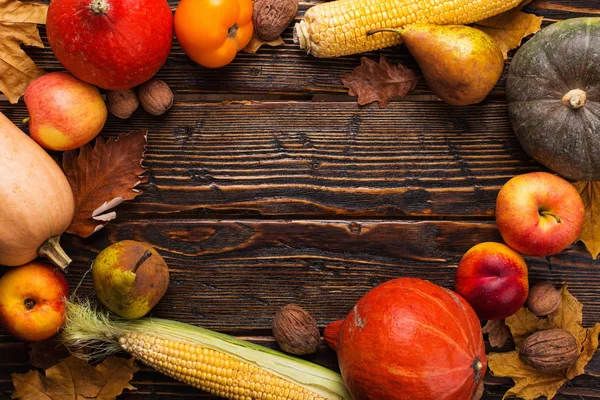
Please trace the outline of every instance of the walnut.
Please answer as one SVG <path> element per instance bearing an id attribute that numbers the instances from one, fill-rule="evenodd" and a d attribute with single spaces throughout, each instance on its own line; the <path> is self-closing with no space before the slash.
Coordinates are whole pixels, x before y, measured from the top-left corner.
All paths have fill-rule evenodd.
<path id="1" fill-rule="evenodd" d="M 266 41 L 272 41 L 279 37 L 287 27 L 294 19 L 298 11 L 298 0 L 256 0 L 254 4 L 253 17 L 253 22 L 256 34 L 262 39 Z"/>
<path id="2" fill-rule="evenodd" d="M 531 288 L 527 301 L 527 306 L 532 313 L 539 317 L 547 316 L 559 308 L 561 304 L 561 296 L 559 291 L 549 282 L 541 282 Z"/>
<path id="3" fill-rule="evenodd" d="M 579 353 L 577 342 L 574 336 L 567 331 L 562 329 L 551 329 L 547 330 L 538 331 L 529 336 L 521 345 L 519 349 L 519 353 L 522 360 L 529 365 L 537 370 L 544 372 L 554 372 L 562 370 L 569 367 L 577 360 Z"/>
<path id="4" fill-rule="evenodd" d="M 318 351 L 320 340 L 320 335 L 317 323 L 313 317 L 300 306 L 291 304 L 280 309 L 275 315 L 272 328 L 273 334 L 282 350 L 288 353 L 299 355 L 305 355 L 315 353 Z"/>
<path id="5" fill-rule="evenodd" d="M 138 90 L 138 94 L 140 102 L 145 111 L 153 115 L 161 115 L 170 109 L 173 103 L 173 94 L 170 88 L 163 80 L 153 79 L 139 86 Z"/>
<path id="6" fill-rule="evenodd" d="M 123 119 L 128 119 L 137 109 L 139 105 L 139 101 L 135 91 L 131 89 L 124 90 L 108 91 L 106 95 L 108 110 L 117 117 Z"/>

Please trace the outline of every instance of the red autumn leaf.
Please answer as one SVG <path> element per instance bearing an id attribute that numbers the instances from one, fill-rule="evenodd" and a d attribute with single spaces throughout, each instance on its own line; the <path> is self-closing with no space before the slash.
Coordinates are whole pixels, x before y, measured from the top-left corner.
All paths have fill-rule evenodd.
<path id="1" fill-rule="evenodd" d="M 396 65 L 392 65 L 388 63 L 384 55 L 380 55 L 380 63 L 378 63 L 366 57 L 361 57 L 361 65 L 355 68 L 353 72 L 342 77 L 342 82 L 349 90 L 349 95 L 354 96 L 358 96 L 358 104 L 362 106 L 377 101 L 382 109 L 393 99 L 400 96 L 404 96 L 415 89 L 420 77 L 417 73 L 407 68 L 400 64 Z"/>
<path id="2" fill-rule="evenodd" d="M 147 131 L 142 130 L 121 135 L 116 139 L 110 138 L 106 143 L 100 136 L 96 140 L 94 148 L 89 144 L 81 148 L 78 155 L 76 150 L 65 152 L 63 156 L 63 169 L 70 183 L 75 199 L 75 215 L 67 231 L 82 237 L 87 237 L 100 229 L 116 217 L 116 212 L 112 211 L 117 205 L 126 200 L 130 200 L 143 193 L 136 187 L 141 183 L 146 182 L 148 178 L 141 175 L 147 170 L 142 165 L 146 148 L 146 137 Z"/>

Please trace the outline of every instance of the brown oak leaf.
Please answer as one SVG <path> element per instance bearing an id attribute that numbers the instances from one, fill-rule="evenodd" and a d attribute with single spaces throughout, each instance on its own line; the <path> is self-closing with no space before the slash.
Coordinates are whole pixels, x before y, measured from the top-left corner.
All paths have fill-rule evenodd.
<path id="1" fill-rule="evenodd" d="M 475 27 L 483 31 L 492 37 L 496 41 L 503 53 L 505 59 L 507 59 L 509 51 L 518 47 L 524 38 L 540 30 L 542 25 L 543 17 L 539 17 L 535 15 L 521 12 L 519 7 L 475 23 Z"/>
<path id="2" fill-rule="evenodd" d="M 585 210 L 584 224 L 579 238 L 585 245 L 595 261 L 600 253 L 600 181 L 591 181 L 589 182 L 578 182 L 574 183 L 575 188 L 578 190 L 582 198 L 584 204 Z"/>
<path id="3" fill-rule="evenodd" d="M 382 109 L 393 99 L 400 96 L 404 96 L 415 89 L 420 77 L 416 72 L 409 69 L 400 64 L 396 65 L 389 64 L 385 56 L 381 54 L 379 63 L 378 63 L 366 57 L 361 57 L 361 65 L 355 68 L 353 72 L 342 77 L 342 82 L 349 90 L 349 96 L 358 96 L 358 104 L 362 106 L 377 101 Z"/>
<path id="4" fill-rule="evenodd" d="M 48 4 L 25 3 L 15 0 L 0 0 L 0 91 L 4 93 L 11 103 L 17 103 L 31 81 L 42 75 L 44 71 L 38 68 L 30 57 L 21 49 L 21 45 L 32 46 L 43 48 L 44 46 L 39 35 L 37 24 L 45 24 Z"/>
<path id="5" fill-rule="evenodd" d="M 483 328 L 482 331 L 484 334 L 488 334 L 488 341 L 492 347 L 503 347 L 506 342 L 511 336 L 510 331 L 504 322 L 504 320 L 489 320 Z"/>
<path id="6" fill-rule="evenodd" d="M 255 33 L 254 33 L 251 40 L 247 46 L 241 51 L 251 54 L 255 54 L 263 45 L 267 45 L 273 47 L 277 47 L 285 44 L 281 36 L 275 39 L 270 41 L 266 41 L 262 39 Z"/>
<path id="7" fill-rule="evenodd" d="M 141 130 L 121 135 L 117 139 L 111 138 L 106 142 L 99 136 L 96 140 L 94 148 L 89 144 L 81 148 L 78 155 L 76 150 L 68 151 L 63 154 L 63 169 L 68 179 L 72 189 L 76 204 L 74 217 L 67 231 L 82 237 L 87 237 L 99 230 L 116 217 L 116 212 L 110 211 L 124 201 L 133 199 L 142 193 L 137 187 L 141 183 L 146 182 L 148 178 L 141 175 L 147 170 L 142 165 L 145 156 L 147 131 Z"/>
<path id="8" fill-rule="evenodd" d="M 516 314 L 506 319 L 506 323 L 509 328 L 518 348 L 520 344 L 527 336 L 536 331 L 557 328 L 565 329 L 575 337 L 580 350 L 580 355 L 574 364 L 565 370 L 552 373 L 537 371 L 522 361 L 517 350 L 505 353 L 490 353 L 487 358 L 491 373 L 495 376 L 512 378 L 515 385 L 505 393 L 504 397 L 514 396 L 529 400 L 534 400 L 544 395 L 551 400 L 566 381 L 585 373 L 585 367 L 592 358 L 598 347 L 598 339 L 600 332 L 600 323 L 589 329 L 582 327 L 583 313 L 583 305 L 573 296 L 569 292 L 565 284 L 560 291 L 562 300 L 561 307 L 546 318 L 539 318 L 524 307 Z"/>
<path id="9" fill-rule="evenodd" d="M 15 388 L 12 399 L 31 400 L 47 399 L 52 400 L 76 400 L 83 399 L 112 400 L 122 393 L 124 389 L 136 390 L 129 382 L 138 369 L 132 357 L 128 360 L 115 357 L 110 357 L 96 367 L 89 365 L 85 360 L 72 356 L 45 371 L 45 377 L 36 370 L 32 370 L 24 374 L 11 374 Z"/>

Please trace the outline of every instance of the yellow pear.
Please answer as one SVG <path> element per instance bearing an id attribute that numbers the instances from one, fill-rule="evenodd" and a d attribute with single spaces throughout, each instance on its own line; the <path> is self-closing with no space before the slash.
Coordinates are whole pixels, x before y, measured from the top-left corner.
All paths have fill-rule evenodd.
<path id="1" fill-rule="evenodd" d="M 384 29 L 369 32 L 369 34 L 392 32 L 401 35 L 404 43 L 417 62 L 430 89 L 440 98 L 447 103 L 453 105 L 467 105 L 481 102 L 489 93 L 501 77 L 504 67 L 504 58 L 501 50 L 493 38 L 482 31 L 474 28 L 461 25 L 440 25 L 417 24 L 407 26 L 400 30 Z"/>

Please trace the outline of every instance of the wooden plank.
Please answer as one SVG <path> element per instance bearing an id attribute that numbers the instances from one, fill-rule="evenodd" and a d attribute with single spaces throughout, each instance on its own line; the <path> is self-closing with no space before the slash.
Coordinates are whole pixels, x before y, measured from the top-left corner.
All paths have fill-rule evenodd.
<path id="1" fill-rule="evenodd" d="M 141 111 L 126 123 L 111 117 L 104 134 L 143 128 L 150 130 L 146 166 L 150 168 L 149 184 L 142 187 L 145 194 L 119 208 L 130 215 L 157 212 L 166 213 L 188 211 L 192 217 L 239 216 L 376 217 L 392 218 L 446 216 L 492 217 L 498 190 L 511 176 L 540 169 L 521 149 L 510 126 L 505 103 L 493 102 L 471 107 L 451 107 L 439 102 L 397 102 L 382 110 L 376 105 L 361 108 L 352 103 L 278 102 L 255 103 L 177 103 L 165 117 L 151 118 Z M 2 108 L 16 124 L 25 116 L 24 107 Z"/>
<path id="2" fill-rule="evenodd" d="M 360 64 L 360 54 L 336 59 L 318 59 L 307 55 L 293 41 L 293 31 L 290 26 L 283 34 L 285 46 L 277 48 L 264 47 L 255 55 L 240 53 L 231 65 L 218 69 L 209 69 L 198 66 L 187 57 L 176 40 L 169 58 L 157 76 L 165 80 L 178 96 L 196 100 L 203 99 L 215 94 L 234 99 L 241 94 L 248 99 L 260 99 L 261 95 L 269 94 L 276 96 L 309 96 L 327 94 L 343 94 L 347 92 L 339 79 Z M 589 6 L 589 1 L 580 0 L 576 1 L 560 0 L 543 1 L 538 0 L 527 6 L 525 10 L 547 18 L 545 24 L 568 18 L 598 15 L 599 10 Z M 41 68 L 51 71 L 63 69 L 48 47 L 42 50 L 32 48 L 26 50 Z M 410 68 L 417 68 L 416 63 L 403 46 L 366 54 L 376 60 L 380 53 L 387 55 L 391 62 L 402 63 Z M 505 74 L 490 96 L 491 100 L 503 98 L 506 79 L 506 68 Z M 297 21 L 310 6 L 323 2 L 318 0 L 301 2 Z M 431 94 L 424 82 L 421 81 L 414 95 L 427 95 Z M 44 27 L 41 31 L 44 43 L 48 44 Z M 170 3 L 174 10 L 179 1 L 173 0 Z"/>
<path id="3" fill-rule="evenodd" d="M 452 289 L 454 268 L 466 250 L 476 243 L 501 240 L 494 225 L 488 222 L 416 221 L 387 222 L 367 221 L 167 221 L 144 220 L 115 223 L 86 240 L 66 235 L 61 242 L 75 261 L 66 275 L 72 288 L 76 286 L 98 252 L 111 243 L 125 239 L 141 240 L 154 244 L 171 268 L 171 283 L 166 296 L 153 311 L 152 316 L 174 319 L 233 334 L 272 347 L 276 347 L 270 335 L 271 317 L 280 306 L 290 303 L 301 304 L 316 318 L 321 329 L 329 322 L 343 317 L 366 291 L 384 281 L 401 276 L 420 277 Z M 559 255 L 550 258 L 551 271 L 547 259 L 527 258 L 532 283 L 542 280 L 551 280 L 557 285 L 567 280 L 571 290 L 584 304 L 584 325 L 600 320 L 600 303 L 596 291 L 600 279 L 595 272 L 599 262 L 594 262 L 579 243 Z M 139 392 L 124 395 L 122 399 L 151 399 L 160 395 L 180 399 L 208 399 L 213 398 L 163 376 L 148 368 L 143 368 L 133 381 Z M 9 396 L 12 390 L 9 373 L 27 371 L 27 346 L 0 334 L 0 354 L 10 354 L 0 359 L 0 396 Z M 580 395 L 597 399 L 597 378 L 583 377 L 573 381 L 560 399 L 573 399 Z M 336 366 L 334 353 L 323 346 L 314 361 L 332 368 Z M 493 380 L 487 387 L 487 399 L 499 399 L 507 387 Z M 94 296 L 89 274 L 79 289 L 78 296 Z"/>
<path id="4" fill-rule="evenodd" d="M 171 268 L 171 283 L 165 299 L 155 309 L 155 316 L 175 319 L 237 334 L 270 328 L 272 317 L 278 308 L 289 303 L 298 303 L 312 313 L 321 327 L 334 320 L 344 317 L 358 299 L 370 289 L 384 281 L 401 276 L 419 277 L 449 288 L 453 287 L 454 271 L 463 254 L 475 244 L 486 241 L 502 241 L 493 223 L 472 221 L 405 221 L 391 222 L 342 220 L 338 221 L 220 220 L 209 221 L 187 220 L 182 221 L 149 219 L 114 223 L 86 240 L 65 234 L 62 240 L 63 246 L 74 261 L 67 275 L 71 287 L 75 288 L 98 252 L 110 244 L 127 238 L 152 243 L 161 253 Z M 596 290 L 600 282 L 596 269 L 600 261 L 594 261 L 579 242 L 566 251 L 549 259 L 527 257 L 532 282 L 548 279 L 557 284 L 567 281 L 574 295 L 585 304 L 586 324 L 600 320 L 600 302 Z M 89 274 L 82 283 L 78 294 L 86 295 L 92 293 L 92 280 Z"/>

